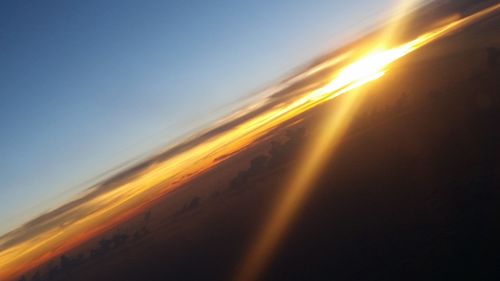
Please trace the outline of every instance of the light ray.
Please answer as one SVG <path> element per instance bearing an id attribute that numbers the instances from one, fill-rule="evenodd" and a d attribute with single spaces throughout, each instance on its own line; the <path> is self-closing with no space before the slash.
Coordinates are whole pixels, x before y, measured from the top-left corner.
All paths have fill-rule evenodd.
<path id="1" fill-rule="evenodd" d="M 373 80 L 381 77 L 389 68 L 392 63 L 431 42 L 499 9 L 500 4 L 468 17 L 458 20 L 420 36 L 411 41 L 391 49 L 377 49 L 333 74 L 316 89 L 292 98 L 261 113 L 213 137 L 208 138 L 178 154 L 158 161 L 123 181 L 116 182 L 110 190 L 66 210 L 34 230 L 30 229 L 29 238 L 21 239 L 17 232 L 23 233 L 23 228 L 11 235 L 0 237 L 0 280 L 9 280 L 59 255 L 81 243 L 106 231 L 141 211 L 152 203 L 188 181 L 219 163 L 222 155 L 230 155 L 244 149 L 263 136 L 292 118 L 318 105 L 355 89 Z M 267 244 L 274 245 L 276 237 L 280 237 L 288 222 L 304 197 L 300 193 L 308 190 L 308 182 L 315 177 L 314 169 L 307 168 L 303 178 L 299 180 L 304 186 L 295 188 L 300 191 L 298 195 L 289 195 L 290 210 L 282 210 L 275 216 L 284 221 L 273 227 L 276 232 Z M 344 63 L 353 59 L 353 54 L 349 53 L 333 59 L 327 66 Z M 338 123 L 335 131 L 342 132 L 345 123 Z M 307 163 L 322 162 L 318 159 L 310 158 Z M 260 264 L 255 271 L 260 271 Z M 336 115 L 341 116 L 342 110 Z M 327 137 L 319 138 L 324 141 Z"/>
<path id="2" fill-rule="evenodd" d="M 331 158 L 343 135 L 349 123 L 359 98 L 357 92 L 351 92 L 340 105 L 338 112 L 330 114 L 320 127 L 321 133 L 314 137 L 305 151 L 308 151 L 297 163 L 301 163 L 288 183 L 283 193 L 278 199 L 269 217 L 265 222 L 261 232 L 257 234 L 256 239 L 251 245 L 236 273 L 235 280 L 240 281 L 250 281 L 257 280 L 274 253 L 281 239 L 306 198 L 316 178 L 327 159 Z M 392 64 L 407 55 L 436 40 L 499 9 L 499 4 L 465 18 L 457 20 L 424 34 L 406 43 L 390 49 L 375 51 L 349 65 L 333 77 L 331 81 L 324 86 L 310 93 L 296 102 L 300 104 L 304 100 L 322 101 L 334 98 L 346 93 L 382 76 L 389 69 Z M 390 38 L 383 37 L 387 42 Z M 397 31 L 390 29 L 392 33 Z"/>

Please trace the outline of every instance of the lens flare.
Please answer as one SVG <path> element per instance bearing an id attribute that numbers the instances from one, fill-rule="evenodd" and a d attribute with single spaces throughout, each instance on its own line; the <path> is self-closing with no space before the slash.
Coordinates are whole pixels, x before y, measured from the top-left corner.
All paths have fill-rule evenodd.
<path id="1" fill-rule="evenodd" d="M 320 133 L 316 136 L 312 137 L 313 141 L 308 146 L 298 168 L 293 175 L 266 222 L 245 256 L 235 276 L 236 281 L 250 281 L 257 280 L 274 253 L 281 239 L 301 206 L 305 200 L 316 178 L 327 159 L 331 158 L 347 127 L 354 111 L 359 97 L 356 93 L 351 93 L 342 102 L 337 112 L 329 116 L 320 127 Z M 457 20 L 422 35 L 408 42 L 387 50 L 377 50 L 355 61 L 336 74 L 330 82 L 308 94 L 296 103 L 301 103 L 305 100 L 322 101 L 337 97 L 381 77 L 393 63 L 405 56 L 436 40 L 499 9 L 499 4 L 462 19 Z"/>
<path id="2" fill-rule="evenodd" d="M 334 65 L 347 65 L 329 76 L 313 89 L 292 97 L 261 112 L 237 125 L 203 140 L 179 153 L 167 158 L 159 160 L 124 180 L 113 182 L 113 188 L 73 205 L 33 228 L 29 226 L 22 227 L 0 238 L 0 280 L 10 280 L 23 273 L 38 266 L 76 246 L 106 231 L 140 212 L 157 200 L 220 162 L 223 155 L 231 155 L 251 145 L 260 138 L 285 122 L 318 105 L 355 89 L 383 76 L 394 62 L 431 42 L 499 9 L 499 4 L 468 17 L 457 20 L 418 37 L 411 41 L 393 48 L 382 49 L 378 46 L 370 53 L 358 59 L 349 51 L 326 62 L 318 67 L 295 77 L 291 83 L 322 71 Z M 285 194 L 271 218 L 244 261 L 238 280 L 252 280 L 262 269 L 297 209 L 301 204 L 324 159 L 322 157 L 330 153 L 348 122 L 348 117 L 356 103 L 356 95 L 348 95 L 341 108 L 334 116 L 343 122 L 329 119 L 324 130 L 327 134 L 317 137 L 317 150 L 311 148 L 312 156 L 304 160 L 305 165 L 290 186 L 289 194 Z"/>

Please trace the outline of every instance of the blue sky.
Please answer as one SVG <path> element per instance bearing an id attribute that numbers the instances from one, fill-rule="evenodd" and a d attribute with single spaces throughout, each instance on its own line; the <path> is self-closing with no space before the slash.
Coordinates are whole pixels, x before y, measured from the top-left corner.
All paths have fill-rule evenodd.
<path id="1" fill-rule="evenodd" d="M 397 0 L 365 0 L 351 1 L 329 0 L 176 1 L 136 0 L 39 1 L 33 0 L 7 0 L 0 3 L 0 233 L 5 232 L 45 210 L 54 207 L 83 189 L 87 181 L 120 164 L 148 152 L 193 129 L 230 111 L 235 103 L 283 76 L 295 67 L 301 65 L 359 33 L 382 16 Z"/>

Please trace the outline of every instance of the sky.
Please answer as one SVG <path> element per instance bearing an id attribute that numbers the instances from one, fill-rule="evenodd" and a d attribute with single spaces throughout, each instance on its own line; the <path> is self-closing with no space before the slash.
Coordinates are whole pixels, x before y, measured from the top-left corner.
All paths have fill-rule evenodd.
<path id="1" fill-rule="evenodd" d="M 384 16 L 397 0 L 369 0 L 347 1 L 334 0 L 174 1 L 145 0 L 31 1 L 5 0 L 0 4 L 0 235 L 46 210 L 55 207 L 84 189 L 98 175 L 166 144 L 170 141 L 230 112 L 241 100 L 278 80 L 295 68 L 359 35 Z"/>

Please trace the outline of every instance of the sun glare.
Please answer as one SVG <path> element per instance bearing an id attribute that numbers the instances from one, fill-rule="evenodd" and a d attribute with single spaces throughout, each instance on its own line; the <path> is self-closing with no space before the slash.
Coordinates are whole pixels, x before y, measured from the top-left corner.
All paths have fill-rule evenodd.
<path id="1" fill-rule="evenodd" d="M 251 245 L 236 273 L 235 280 L 240 281 L 250 281 L 257 280 L 274 253 L 281 239 L 292 222 L 296 214 L 305 200 L 317 176 L 321 172 L 326 159 L 331 157 L 336 147 L 339 143 L 349 123 L 359 98 L 355 93 L 351 93 L 343 101 L 335 114 L 330 114 L 318 128 L 319 134 L 314 137 L 305 151 L 307 152 L 298 163 L 301 163 L 287 183 L 285 190 L 276 203 L 274 209 Z M 467 17 L 457 20 L 417 37 L 413 40 L 395 47 L 383 50 L 376 50 L 362 57 L 348 65 L 335 74 L 331 80 L 323 86 L 311 92 L 295 102 L 297 104 L 303 104 L 309 101 L 320 102 L 334 98 L 353 90 L 367 83 L 383 76 L 393 63 L 426 45 L 499 9 L 500 3 Z M 378 42 L 378 46 L 384 46 L 388 42 Z M 395 29 L 390 29 L 392 33 L 396 33 Z M 389 40 L 387 36 L 383 36 L 384 40 Z"/>
<path id="2" fill-rule="evenodd" d="M 53 219 L 54 223 L 30 233 L 29 239 L 19 240 L 14 243 L 4 237 L 0 237 L 0 280 L 6 280 L 15 277 L 26 271 L 46 262 L 67 250 L 96 236 L 137 214 L 154 201 L 222 161 L 221 156 L 234 154 L 256 142 L 261 137 L 293 118 L 320 104 L 349 92 L 351 93 L 343 101 L 337 112 L 328 118 L 322 126 L 323 135 L 318 135 L 310 145 L 308 155 L 300 163 L 304 164 L 289 182 L 287 191 L 276 204 L 276 208 L 264 224 L 262 233 L 258 233 L 242 263 L 235 279 L 248 281 L 255 280 L 263 269 L 300 206 L 325 160 L 325 156 L 329 156 L 345 130 L 357 100 L 357 95 L 351 91 L 381 77 L 390 70 L 393 63 L 424 46 L 484 16 L 496 11 L 500 8 L 499 4 L 467 17 L 457 20 L 419 36 L 412 40 L 391 48 L 381 49 L 382 44 L 372 47 L 372 51 L 360 57 L 354 57 L 352 50 L 330 60 L 319 67 L 322 71 L 334 65 L 345 65 L 320 82 L 320 86 L 299 96 L 293 95 L 284 102 L 277 104 L 234 126 L 200 142 L 175 155 L 157 162 L 127 179 L 118 183 L 110 190 L 80 204 Z M 316 74 L 317 68 L 301 74 L 306 76 Z M 298 80 L 307 78 L 297 76 Z M 58 224 L 62 221 L 72 223 Z"/>

